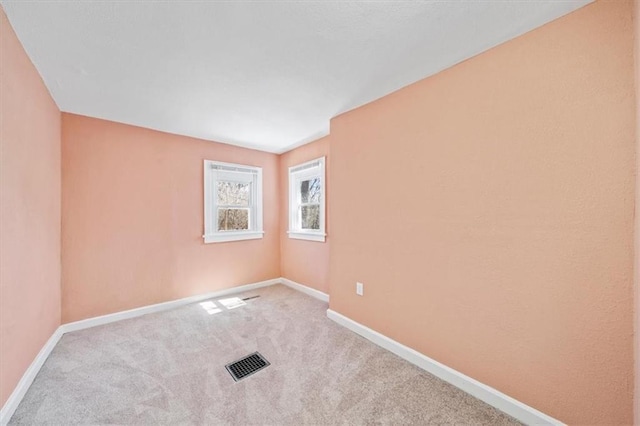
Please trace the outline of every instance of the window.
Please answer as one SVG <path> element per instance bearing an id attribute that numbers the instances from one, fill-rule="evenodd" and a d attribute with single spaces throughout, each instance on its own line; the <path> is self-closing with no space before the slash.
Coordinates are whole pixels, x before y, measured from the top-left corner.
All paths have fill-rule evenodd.
<path id="1" fill-rule="evenodd" d="M 325 228 L 325 157 L 289 168 L 289 229 L 288 233 L 290 238 L 303 239 L 324 242 L 326 237 Z"/>
<path id="2" fill-rule="evenodd" d="M 204 179 L 205 233 L 203 237 L 206 243 L 221 242 L 252 239 L 258 239 L 263 237 L 262 207 L 262 168 L 204 160 Z"/>

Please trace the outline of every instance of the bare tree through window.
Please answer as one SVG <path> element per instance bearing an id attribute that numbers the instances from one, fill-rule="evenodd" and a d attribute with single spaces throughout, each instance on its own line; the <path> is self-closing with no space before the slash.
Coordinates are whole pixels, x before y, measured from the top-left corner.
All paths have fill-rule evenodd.
<path id="1" fill-rule="evenodd" d="M 300 183 L 301 205 L 300 204 L 301 225 L 302 229 L 320 230 L 320 213 L 321 181 L 318 177 L 313 179 L 305 180 Z"/>
<path id="2" fill-rule="evenodd" d="M 217 218 L 218 231 L 243 230 L 248 230 L 250 221 L 249 212 L 250 209 L 251 183 L 244 183 L 224 181 L 217 181 L 217 203 L 218 207 Z"/>

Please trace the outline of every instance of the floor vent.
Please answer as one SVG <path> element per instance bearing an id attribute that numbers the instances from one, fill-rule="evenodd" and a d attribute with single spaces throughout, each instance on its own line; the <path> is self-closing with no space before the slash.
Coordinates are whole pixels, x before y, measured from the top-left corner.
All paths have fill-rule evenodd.
<path id="1" fill-rule="evenodd" d="M 270 365 L 270 363 L 257 352 L 256 352 L 225 366 L 227 370 L 236 382 Z"/>

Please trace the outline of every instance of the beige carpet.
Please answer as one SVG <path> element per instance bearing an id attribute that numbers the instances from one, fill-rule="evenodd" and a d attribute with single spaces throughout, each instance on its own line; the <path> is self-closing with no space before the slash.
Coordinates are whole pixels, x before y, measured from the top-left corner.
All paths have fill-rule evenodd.
<path id="1" fill-rule="evenodd" d="M 238 295 L 242 298 L 261 295 L 234 309 L 227 309 L 217 300 L 205 305 L 198 304 L 64 335 L 46 362 L 11 420 L 11 424 L 141 424 L 205 424 L 209 425 L 282 424 L 394 424 L 518 424 L 515 420 L 334 323 L 326 317 L 326 304 L 283 286 L 277 285 Z M 257 350 L 272 364 L 268 368 L 236 383 L 223 366 Z"/>

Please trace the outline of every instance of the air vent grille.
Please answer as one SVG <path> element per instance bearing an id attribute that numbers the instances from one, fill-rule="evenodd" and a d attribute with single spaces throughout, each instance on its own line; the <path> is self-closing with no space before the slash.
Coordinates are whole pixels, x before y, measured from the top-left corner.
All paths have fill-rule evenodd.
<path id="1" fill-rule="evenodd" d="M 227 370 L 236 382 L 251 375 L 262 369 L 265 368 L 271 364 L 257 352 L 256 352 L 225 366 Z"/>

